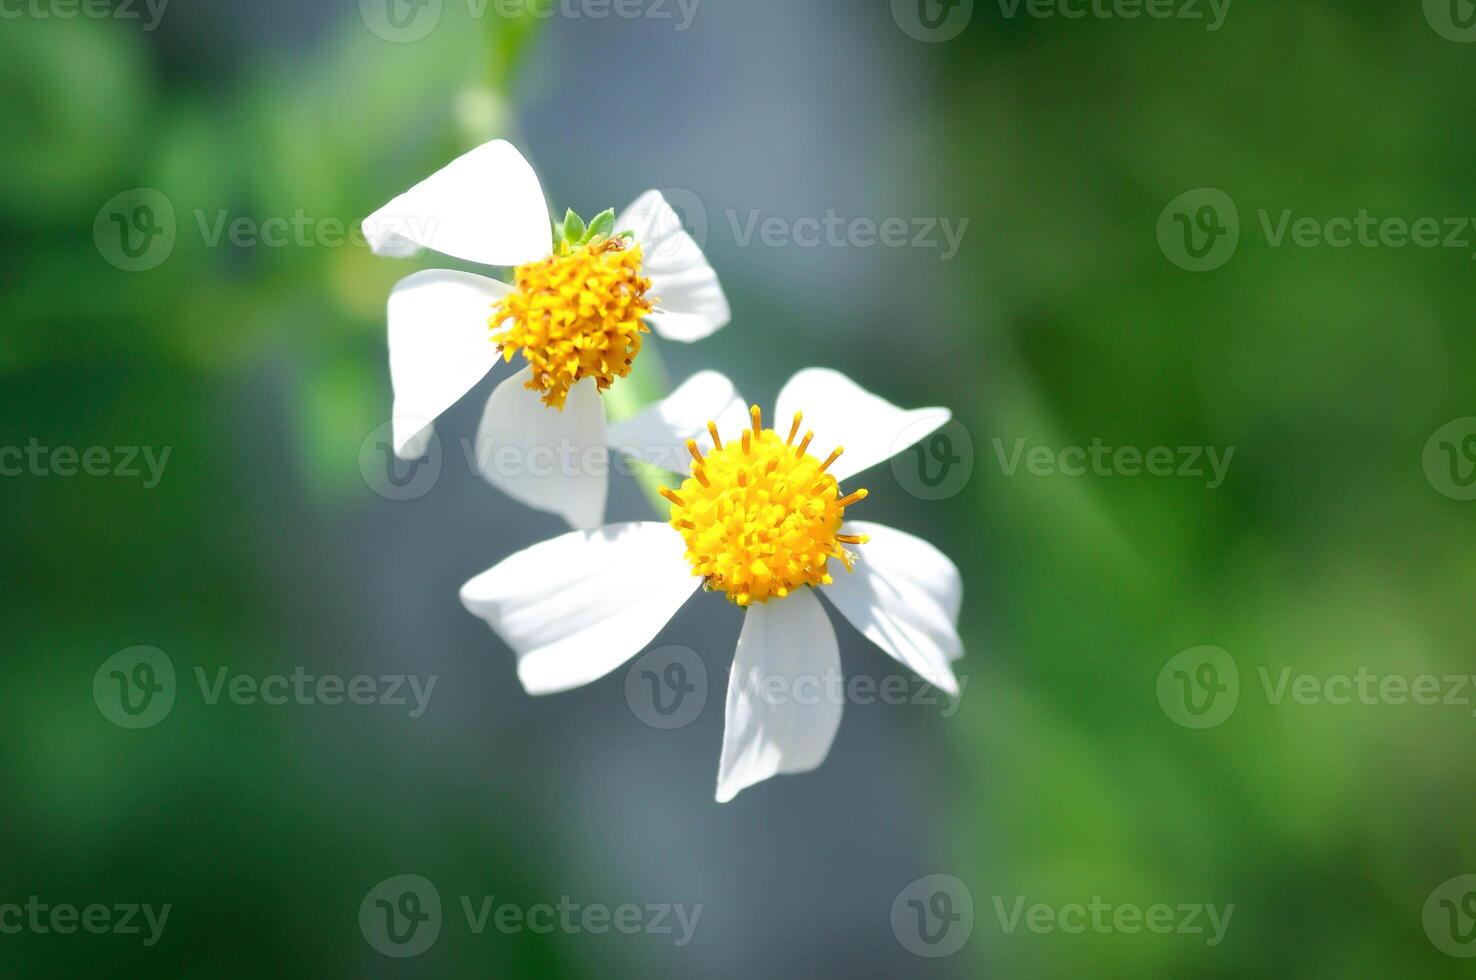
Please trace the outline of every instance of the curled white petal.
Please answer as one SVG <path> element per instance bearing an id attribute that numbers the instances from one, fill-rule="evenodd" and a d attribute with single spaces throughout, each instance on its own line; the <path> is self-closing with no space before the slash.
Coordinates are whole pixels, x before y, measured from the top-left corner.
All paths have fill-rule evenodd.
<path id="1" fill-rule="evenodd" d="M 840 677 L 838 643 L 824 609 L 809 589 L 800 589 L 789 596 L 749 607 L 738 643 L 727 691 L 724 738 L 716 794 L 717 802 L 728 802 L 744 789 L 777 774 L 810 771 L 824 762 L 840 724 L 843 699 L 826 695 L 835 685 L 826 683 L 826 677 Z"/>
<path id="2" fill-rule="evenodd" d="M 477 436 L 476 462 L 487 482 L 528 506 L 560 515 L 575 529 L 591 529 L 603 524 L 609 476 L 604 409 L 594 378 L 586 378 L 570 388 L 562 410 L 545 406 L 540 393 L 525 386 L 531 375 L 530 367 L 499 383 L 489 398 Z"/>
<path id="3" fill-rule="evenodd" d="M 652 280 L 652 294 L 658 299 L 658 310 L 648 317 L 653 329 L 665 339 L 689 343 L 704 338 L 727 324 L 731 318 L 730 308 L 716 274 L 697 243 L 684 228 L 679 217 L 659 191 L 651 190 L 642 195 L 618 217 L 615 227 L 617 232 L 630 231 L 643 251 L 642 272 Z"/>
<path id="4" fill-rule="evenodd" d="M 922 678 L 950 695 L 958 695 L 958 685 L 950 662 L 962 655 L 962 644 L 956 629 L 962 598 L 962 581 L 956 565 L 932 544 L 898 530 L 867 522 L 847 522 L 843 530 L 846 534 L 867 535 L 870 541 L 858 547 L 859 556 L 853 571 L 835 570 L 833 583 L 823 589 L 826 598 L 867 638 Z"/>
<path id="5" fill-rule="evenodd" d="M 839 445 L 845 452 L 829 471 L 839 481 L 893 457 L 946 423 L 952 415 L 945 408 L 902 409 L 862 388 L 849 378 L 832 369 L 810 368 L 798 372 L 781 390 L 776 407 L 775 428 L 786 429 L 797 410 L 804 413 L 803 429 L 815 432 L 808 452 L 822 460 Z"/>
<path id="6" fill-rule="evenodd" d="M 535 172 L 515 147 L 503 140 L 494 140 L 472 149 L 386 204 L 362 222 L 366 238 L 375 254 L 401 256 L 412 254 L 422 247 L 472 262 L 500 266 L 513 266 L 543 258 L 552 251 L 552 229 L 545 199 Z"/>
<path id="7" fill-rule="evenodd" d="M 459 595 L 466 609 L 485 620 L 517 655 L 519 679 L 530 694 L 539 695 L 568 690 L 597 680 L 640 652 L 680 608 L 700 583 L 683 559 L 683 544 L 678 534 L 666 524 L 649 522 L 610 525 L 596 530 L 571 532 L 520 551 L 465 584 Z"/>
<path id="8" fill-rule="evenodd" d="M 389 360 L 394 397 L 393 443 L 396 454 L 405 459 L 421 456 L 430 440 L 433 420 L 458 400 L 491 370 L 500 354 L 490 339 L 488 323 L 493 305 L 512 288 L 505 283 L 473 274 L 446 270 L 419 272 L 400 281 L 391 292 L 387 307 Z"/>
<path id="9" fill-rule="evenodd" d="M 689 439 L 696 440 L 702 453 L 711 448 L 712 441 L 707 427 L 709 421 L 716 421 L 720 433 L 735 433 L 748 423 L 747 410 L 729 378 L 715 371 L 703 371 L 694 375 L 661 401 L 646 407 L 635 415 L 609 427 L 607 439 L 612 450 L 673 472 L 688 475 L 692 459 L 686 444 Z"/>

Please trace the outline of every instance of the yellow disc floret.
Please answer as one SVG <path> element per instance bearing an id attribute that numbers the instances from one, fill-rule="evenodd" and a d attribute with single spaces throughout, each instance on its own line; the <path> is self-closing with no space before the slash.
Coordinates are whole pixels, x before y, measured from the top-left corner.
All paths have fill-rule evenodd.
<path id="1" fill-rule="evenodd" d="M 839 447 L 823 462 L 806 453 L 814 433 L 794 445 L 802 417 L 796 413 L 788 439 L 762 427 L 759 407 L 751 408 L 752 425 L 736 441 L 723 445 L 715 424 L 708 423 L 715 448 L 703 457 L 692 440 L 687 445 L 694 459 L 692 474 L 677 491 L 661 490 L 672 503 L 671 523 L 686 540 L 686 557 L 696 575 L 704 577 L 709 588 L 721 590 L 740 606 L 785 596 L 798 587 L 829 584 L 828 559 L 837 558 L 850 570 L 853 559 L 840 545 L 864 543 L 865 537 L 839 534 L 845 508 L 868 495 L 863 489 L 842 498 L 836 479 L 825 472 L 841 454 Z"/>
<path id="2" fill-rule="evenodd" d="M 642 250 L 616 237 L 573 246 L 561 242 L 557 253 L 541 261 L 516 267 L 515 289 L 495 307 L 490 321 L 493 342 L 501 346 L 505 361 L 521 350 L 533 373 L 526 387 L 541 392 L 546 405 L 561 409 L 571 387 L 583 378 L 594 378 L 600 390 L 607 390 L 616 378 L 628 375 L 641 345 L 641 334 L 648 331 L 643 319 L 654 307 L 647 295 L 652 283 L 641 275 Z"/>

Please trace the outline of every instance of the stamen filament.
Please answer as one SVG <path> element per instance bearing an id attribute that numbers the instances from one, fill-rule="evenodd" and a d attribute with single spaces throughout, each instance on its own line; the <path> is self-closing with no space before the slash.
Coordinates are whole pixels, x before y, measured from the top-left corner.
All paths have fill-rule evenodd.
<path id="1" fill-rule="evenodd" d="M 802 412 L 796 411 L 789 434 L 786 440 L 786 446 L 792 445 L 802 420 Z"/>

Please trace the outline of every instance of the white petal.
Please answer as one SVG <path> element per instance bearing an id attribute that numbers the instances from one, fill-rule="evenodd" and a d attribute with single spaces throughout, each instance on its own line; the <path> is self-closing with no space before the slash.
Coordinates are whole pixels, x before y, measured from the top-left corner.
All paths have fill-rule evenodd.
<path id="1" fill-rule="evenodd" d="M 904 410 L 860 387 L 846 376 L 831 369 L 810 368 L 797 373 L 784 387 L 777 398 L 774 428 L 785 432 L 797 410 L 804 413 L 803 429 L 815 432 L 808 454 L 824 460 L 836 446 L 843 446 L 845 452 L 829 471 L 839 481 L 890 458 L 944 425 L 952 415 L 946 408 Z"/>
<path id="2" fill-rule="evenodd" d="M 717 802 L 727 802 L 745 788 L 779 773 L 796 773 L 812 770 L 824 762 L 840 723 L 843 698 L 829 696 L 826 676 L 840 677 L 838 647 L 834 631 L 820 603 L 808 588 L 747 609 L 731 672 L 726 703 L 726 722 L 716 796 Z"/>
<path id="3" fill-rule="evenodd" d="M 387 309 L 389 358 L 394 398 L 393 442 L 396 454 L 405 459 L 420 457 L 430 439 L 433 420 L 453 404 L 489 372 L 500 356 L 490 337 L 489 322 L 493 305 L 512 288 L 505 283 L 468 273 L 436 269 L 414 274 L 400 281 L 391 292 Z"/>
<path id="4" fill-rule="evenodd" d="M 608 431 L 608 443 L 612 449 L 676 473 L 689 474 L 692 459 L 686 445 L 688 439 L 696 439 L 701 452 L 711 448 L 712 441 L 707 428 L 708 421 L 716 421 L 720 434 L 737 432 L 748 423 L 747 409 L 729 379 L 716 371 L 704 371 L 694 375 L 661 401 L 647 407 L 628 419 L 611 425 Z"/>
<path id="5" fill-rule="evenodd" d="M 844 533 L 869 535 L 870 541 L 857 547 L 859 557 L 852 573 L 835 567 L 832 584 L 823 588 L 826 597 L 861 633 L 922 678 L 950 695 L 958 694 L 958 685 L 949 661 L 962 656 L 962 644 L 956 629 L 962 598 L 962 580 L 955 565 L 932 544 L 900 531 L 867 522 L 846 522 Z"/>
<path id="6" fill-rule="evenodd" d="M 420 247 L 484 265 L 513 266 L 547 257 L 552 249 L 552 229 L 547 207 L 537 176 L 518 150 L 504 140 L 494 140 L 471 150 L 394 199 L 362 222 L 366 238 L 376 254 L 395 256 L 411 255 Z"/>
<path id="7" fill-rule="evenodd" d="M 571 387 L 562 411 L 544 404 L 541 393 L 524 386 L 531 376 L 530 367 L 499 383 L 488 401 L 478 433 L 476 456 L 479 470 L 488 482 L 517 500 L 536 509 L 559 514 L 575 529 L 594 529 L 603 523 L 608 485 L 608 452 L 606 448 L 604 408 L 594 378 L 586 378 Z"/>
<path id="8" fill-rule="evenodd" d="M 573 689 L 602 677 L 641 651 L 660 631 L 701 582 L 683 559 L 683 540 L 668 524 L 648 522 L 611 525 L 592 531 L 571 532 L 516 553 L 462 586 L 460 600 L 469 611 L 485 620 L 518 656 L 518 676 L 528 693 L 538 695 Z"/>
<path id="9" fill-rule="evenodd" d="M 679 217 L 658 190 L 651 190 L 642 195 L 616 219 L 615 231 L 633 231 L 635 241 L 643 250 L 642 272 L 652 280 L 652 294 L 658 299 L 657 310 L 647 318 L 657 333 L 668 340 L 691 342 L 705 338 L 728 323 L 731 316 L 729 306 L 717 277 L 698 244 L 684 228 Z"/>

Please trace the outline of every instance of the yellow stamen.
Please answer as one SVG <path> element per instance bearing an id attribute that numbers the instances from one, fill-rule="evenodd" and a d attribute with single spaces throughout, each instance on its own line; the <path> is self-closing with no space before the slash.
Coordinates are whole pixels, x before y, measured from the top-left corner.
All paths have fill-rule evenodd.
<path id="1" fill-rule="evenodd" d="M 849 571 L 855 557 L 841 546 L 865 544 L 865 535 L 841 535 L 845 507 L 866 497 L 864 489 L 843 498 L 836 480 L 824 471 L 840 454 L 839 448 L 823 463 L 805 452 L 814 434 L 810 432 L 797 448 L 792 444 L 802 418 L 797 412 L 788 439 L 761 427 L 761 412 L 755 407 L 750 412 L 751 422 L 737 443 L 724 446 L 713 423 L 708 424 L 715 448 L 699 458 L 702 463 L 682 485 L 680 494 L 663 487 L 662 494 L 672 502 L 671 522 L 684 539 L 689 566 L 713 589 L 723 591 L 740 607 L 787 596 L 800 587 L 831 584 L 827 562 L 837 558 Z"/>
<path id="2" fill-rule="evenodd" d="M 802 412 L 797 411 L 794 417 L 790 431 L 786 441 L 786 445 L 791 445 L 797 433 L 802 420 Z"/>
<path id="3" fill-rule="evenodd" d="M 627 376 L 641 347 L 641 335 L 649 331 L 642 319 L 654 310 L 654 299 L 648 297 L 651 281 L 641 274 L 643 255 L 640 246 L 627 246 L 621 238 L 610 238 L 556 253 L 543 260 L 516 267 L 515 289 L 495 305 L 489 322 L 492 342 L 500 347 L 505 361 L 521 351 L 532 372 L 526 387 L 542 392 L 544 403 L 562 409 L 570 389 L 584 378 L 594 378 L 600 391 L 607 390 L 616 378 Z"/>

